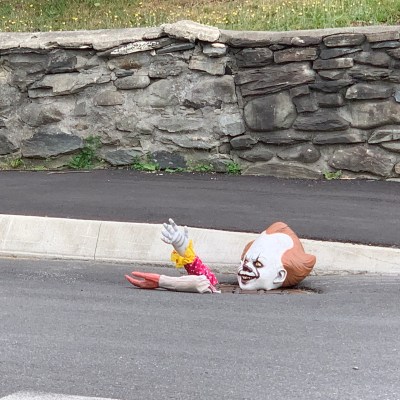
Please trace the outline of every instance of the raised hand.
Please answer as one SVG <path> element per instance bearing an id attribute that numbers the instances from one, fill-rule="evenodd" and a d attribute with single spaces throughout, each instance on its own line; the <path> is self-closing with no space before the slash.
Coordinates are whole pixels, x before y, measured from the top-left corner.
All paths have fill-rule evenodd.
<path id="1" fill-rule="evenodd" d="M 161 240 L 168 244 L 171 244 L 179 255 L 184 256 L 187 247 L 189 243 L 188 232 L 188 228 L 185 226 L 183 230 L 178 227 L 174 221 L 170 218 L 168 222 L 163 224 L 163 228 L 161 234 Z"/>

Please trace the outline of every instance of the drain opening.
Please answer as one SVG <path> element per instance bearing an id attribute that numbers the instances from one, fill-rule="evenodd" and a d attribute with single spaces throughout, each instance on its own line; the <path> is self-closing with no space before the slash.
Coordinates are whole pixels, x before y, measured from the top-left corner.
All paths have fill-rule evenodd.
<path id="1" fill-rule="evenodd" d="M 242 290 L 238 285 L 230 284 L 219 284 L 219 288 L 222 294 L 244 294 L 263 295 L 282 294 L 280 295 L 287 294 L 317 294 L 322 292 L 319 290 L 307 287 L 296 287 L 292 288 L 276 289 L 267 291 L 262 289 L 263 290 Z"/>

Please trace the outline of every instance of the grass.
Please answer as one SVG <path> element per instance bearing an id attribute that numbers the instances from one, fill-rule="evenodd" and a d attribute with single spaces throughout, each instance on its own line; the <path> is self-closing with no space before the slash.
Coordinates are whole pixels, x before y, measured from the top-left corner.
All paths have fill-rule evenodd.
<path id="1" fill-rule="evenodd" d="M 235 162 L 232 162 L 227 165 L 226 173 L 233 175 L 240 175 L 241 173 L 241 168 L 239 164 Z"/>
<path id="2" fill-rule="evenodd" d="M 169 168 L 161 169 L 159 164 L 152 160 L 151 156 L 147 156 L 145 159 L 135 158 L 131 166 L 131 169 L 139 171 L 152 172 L 156 172 L 162 170 L 167 173 L 188 172 L 192 172 L 205 173 L 214 172 L 214 169 L 211 164 L 199 163 L 192 163 L 186 168 Z"/>
<path id="3" fill-rule="evenodd" d="M 168 167 L 164 169 L 159 167 L 161 166 L 153 160 L 150 155 L 149 155 L 144 158 L 136 157 L 131 165 L 131 169 L 139 171 L 152 172 L 162 171 L 168 173 L 214 173 L 215 169 L 211 163 L 199 162 L 189 162 L 189 165 L 185 168 L 178 167 L 174 168 Z M 241 168 L 239 164 L 235 162 L 230 162 L 226 167 L 225 174 L 240 175 L 241 173 Z"/>
<path id="4" fill-rule="evenodd" d="M 336 170 L 338 171 L 326 171 L 323 173 L 326 180 L 333 180 L 340 179 L 342 175 L 342 171 L 340 170 Z"/>
<path id="5" fill-rule="evenodd" d="M 22 169 L 26 166 L 25 165 L 24 161 L 20 158 L 13 158 L 8 161 L 8 166 L 9 164 L 10 169 Z"/>
<path id="6" fill-rule="evenodd" d="M 158 163 L 154 162 L 151 158 L 147 158 L 146 160 L 142 160 L 139 158 L 135 158 L 131 166 L 131 169 L 139 171 L 151 172 L 155 172 L 160 170 L 160 167 Z"/>
<path id="7" fill-rule="evenodd" d="M 388 24 L 393 25 L 400 23 L 400 0 L 228 0 L 100 0 L 0 0 L 0 31 L 14 32 L 19 31 L 50 31 L 155 26 L 184 19 L 188 19 L 220 28 L 238 30 L 291 30 L 351 26 Z"/>
<path id="8" fill-rule="evenodd" d="M 73 156 L 68 165 L 71 169 L 89 169 L 93 168 L 94 163 L 100 161 L 96 154 L 97 150 L 101 147 L 101 142 L 99 137 L 91 136 L 85 139 L 85 143 L 79 154 Z"/>
<path id="9" fill-rule="evenodd" d="M 187 167 L 187 171 L 189 172 L 206 173 L 214 172 L 214 169 L 212 165 L 207 163 L 192 163 L 194 162 L 188 164 L 190 165 Z"/>

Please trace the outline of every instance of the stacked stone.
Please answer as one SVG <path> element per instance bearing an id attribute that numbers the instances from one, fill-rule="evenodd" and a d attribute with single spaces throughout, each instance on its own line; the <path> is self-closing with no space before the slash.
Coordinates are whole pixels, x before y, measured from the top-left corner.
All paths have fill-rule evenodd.
<path id="1" fill-rule="evenodd" d="M 399 27 L 389 27 L 304 31 L 278 33 L 264 32 L 228 32 L 186 21 L 156 28 L 82 32 L 0 34 L 0 163 L 21 156 L 28 166 L 43 163 L 51 167 L 63 167 L 84 145 L 84 139 L 93 136 L 101 138 L 99 156 L 110 166 L 129 166 L 136 157 L 148 156 L 164 168 L 184 168 L 190 163 L 211 163 L 216 171 L 224 171 L 233 160 L 241 165 L 244 173 L 290 177 L 321 178 L 325 172 L 343 170 L 349 177 L 395 178 L 400 175 L 400 55 Z"/>
<path id="2" fill-rule="evenodd" d="M 269 38 L 255 42 L 251 36 L 231 39 L 231 52 L 236 61 L 235 81 L 240 89 L 246 125 L 246 134 L 234 138 L 231 142 L 234 154 L 247 162 L 246 173 L 295 177 L 318 178 L 328 171 L 343 170 L 349 176 L 390 178 L 398 175 L 400 146 L 400 61 L 399 30 L 386 31 L 382 26 L 382 32 L 350 33 L 337 33 L 324 35 L 323 31 L 315 31 L 309 36 L 277 38 L 274 42 Z"/>
<path id="3" fill-rule="evenodd" d="M 0 155 L 5 163 L 10 156 L 36 161 L 38 165 L 45 159 L 48 164 L 54 166 L 66 165 L 71 158 L 70 153 L 78 152 L 84 145 L 84 138 L 97 135 L 101 140 L 100 157 L 113 166 L 130 165 L 136 157 L 148 155 L 164 168 L 186 167 L 188 161 L 213 163 L 216 170 L 224 170 L 230 156 L 218 151 L 229 143 L 229 138 L 243 133 L 245 128 L 235 91 L 233 77 L 225 74 L 227 45 L 215 43 L 220 34 L 218 29 L 185 22 L 176 25 L 166 25 L 158 29 L 110 31 L 106 38 L 103 32 L 36 34 L 17 34 L 10 45 L 3 39 L 1 49 L 0 84 Z M 24 44 L 15 43 L 18 39 Z"/>

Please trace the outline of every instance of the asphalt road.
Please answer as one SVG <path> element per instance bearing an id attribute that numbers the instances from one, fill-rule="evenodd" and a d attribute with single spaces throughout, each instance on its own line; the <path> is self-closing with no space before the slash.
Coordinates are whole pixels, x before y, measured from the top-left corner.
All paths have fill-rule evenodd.
<path id="1" fill-rule="evenodd" d="M 0 172 L 0 213 L 39 216 L 155 223 L 161 223 L 171 216 L 180 224 L 196 227 L 238 231 L 260 232 L 273 222 L 280 220 L 289 224 L 300 237 L 304 238 L 400 247 L 400 201 L 400 182 L 350 180 L 330 181 L 288 180 L 265 177 L 200 174 L 153 174 L 124 170 L 109 170 L 103 171 L 59 173 L 37 172 Z"/>
<path id="2" fill-rule="evenodd" d="M 0 259 L 0 398 L 19 391 L 59 393 L 130 400 L 135 399 L 300 399 L 393 400 L 400 399 L 400 338 L 400 277 L 386 276 L 308 277 L 303 284 L 322 293 L 252 295 L 236 294 L 205 295 L 141 290 L 129 285 L 122 277 L 133 268 L 126 265 L 96 264 L 85 262 L 40 261 Z M 149 270 L 173 274 L 175 270 L 154 268 Z"/>

